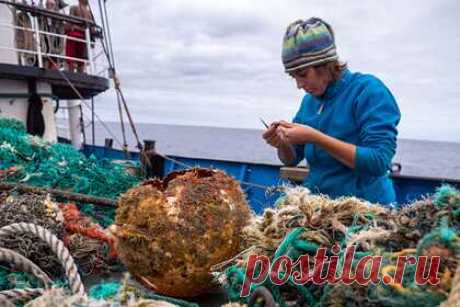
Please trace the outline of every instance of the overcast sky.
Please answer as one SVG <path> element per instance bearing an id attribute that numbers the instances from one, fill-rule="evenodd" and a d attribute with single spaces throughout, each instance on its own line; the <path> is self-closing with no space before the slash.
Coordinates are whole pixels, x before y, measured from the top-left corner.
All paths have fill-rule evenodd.
<path id="1" fill-rule="evenodd" d="M 384 81 L 396 97 L 402 113 L 402 119 L 399 128 L 401 137 L 421 139 L 460 141 L 460 25 L 460 4 L 455 0 L 385 0 L 349 1 L 315 0 L 304 1 L 234 0 L 230 1 L 200 0 L 141 0 L 133 1 L 109 0 L 108 7 L 116 62 L 124 90 L 135 120 L 139 122 L 253 128 L 261 128 L 258 116 L 268 121 L 293 118 L 303 95 L 296 87 L 293 80 L 284 74 L 280 58 L 281 40 L 287 24 L 297 19 L 318 16 L 329 22 L 335 30 L 339 56 L 348 63 L 351 70 L 372 73 Z M 105 120 L 117 120 L 117 107 L 113 95 L 106 94 L 98 100 L 97 111 Z"/>

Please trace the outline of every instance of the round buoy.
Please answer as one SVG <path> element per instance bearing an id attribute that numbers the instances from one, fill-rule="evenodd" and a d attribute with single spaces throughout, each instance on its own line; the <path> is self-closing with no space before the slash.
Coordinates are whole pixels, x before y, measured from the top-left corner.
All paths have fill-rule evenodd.
<path id="1" fill-rule="evenodd" d="M 221 171 L 208 169 L 193 169 L 172 173 L 163 180 L 150 180 L 126 192 L 120 199 L 116 217 L 116 231 L 118 255 L 131 274 L 158 293 L 178 297 L 191 297 L 207 292 L 213 288 L 210 267 L 230 258 L 239 252 L 242 229 L 249 221 L 250 211 L 245 196 L 236 180 Z"/>

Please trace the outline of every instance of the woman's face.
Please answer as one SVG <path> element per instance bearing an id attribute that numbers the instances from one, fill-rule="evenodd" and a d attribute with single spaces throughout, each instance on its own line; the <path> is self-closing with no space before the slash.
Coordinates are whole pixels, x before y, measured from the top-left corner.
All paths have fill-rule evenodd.
<path id="1" fill-rule="evenodd" d="M 308 93 L 315 96 L 319 96 L 323 95 L 327 87 L 330 80 L 329 75 L 317 68 L 313 67 L 306 67 L 290 73 L 291 77 L 295 79 L 298 89 L 302 89 Z"/>

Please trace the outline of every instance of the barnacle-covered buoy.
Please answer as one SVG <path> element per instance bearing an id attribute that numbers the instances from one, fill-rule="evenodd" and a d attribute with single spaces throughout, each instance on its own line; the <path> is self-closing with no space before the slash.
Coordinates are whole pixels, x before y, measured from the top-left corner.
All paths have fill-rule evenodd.
<path id="1" fill-rule="evenodd" d="M 171 173 L 163 180 L 150 180 L 135 188 L 130 189 L 120 199 L 116 216 L 116 229 L 115 234 L 118 239 L 117 248 L 118 255 L 131 274 L 158 293 L 179 297 L 190 297 L 205 293 L 213 288 L 210 267 L 230 258 L 239 252 L 242 228 L 247 224 L 250 214 L 247 202 L 238 182 L 222 171 L 207 169 L 193 169 Z"/>

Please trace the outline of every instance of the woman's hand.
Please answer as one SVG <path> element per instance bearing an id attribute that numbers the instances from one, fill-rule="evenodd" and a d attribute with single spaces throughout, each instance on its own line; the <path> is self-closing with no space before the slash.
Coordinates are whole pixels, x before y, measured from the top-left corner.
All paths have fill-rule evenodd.
<path id="1" fill-rule="evenodd" d="M 336 138 L 327 135 L 307 125 L 293 123 L 289 123 L 285 121 L 279 121 L 271 124 L 263 136 L 267 143 L 277 148 L 280 159 L 287 165 L 291 164 L 295 159 L 296 155 L 292 145 L 312 143 L 318 145 L 343 164 L 352 169 L 355 167 L 356 146 L 342 141 Z"/>
<path id="2" fill-rule="evenodd" d="M 284 122 L 279 122 L 278 130 L 283 134 L 285 140 L 291 144 L 302 144 L 313 143 L 325 150 L 336 159 L 348 167 L 352 169 L 355 167 L 356 146 L 342 141 L 338 139 L 325 134 L 307 125 L 295 124 Z"/>
<path id="3" fill-rule="evenodd" d="M 295 145 L 296 144 L 300 144 L 315 143 L 317 140 L 318 134 L 317 130 L 307 125 L 298 124 L 294 123 L 289 123 L 284 121 L 280 121 L 278 126 L 276 130 L 281 133 L 284 139 L 291 144 Z"/>
<path id="4" fill-rule="evenodd" d="M 262 136 L 267 143 L 272 146 L 276 148 L 279 148 L 283 143 L 287 143 L 280 131 L 277 130 L 278 126 L 279 126 L 280 122 L 273 122 L 263 134 Z"/>

